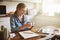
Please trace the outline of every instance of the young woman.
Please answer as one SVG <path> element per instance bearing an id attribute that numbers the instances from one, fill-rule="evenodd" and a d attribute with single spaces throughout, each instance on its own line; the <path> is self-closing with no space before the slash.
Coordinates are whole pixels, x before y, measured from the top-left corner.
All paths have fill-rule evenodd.
<path id="1" fill-rule="evenodd" d="M 29 21 L 28 20 L 28 19 L 24 14 L 26 10 L 26 7 L 24 3 L 19 3 L 16 8 L 16 10 L 14 14 L 15 15 L 12 15 L 10 19 L 11 27 L 11 31 L 13 32 L 18 31 L 31 29 L 32 26 L 31 25 Z"/>

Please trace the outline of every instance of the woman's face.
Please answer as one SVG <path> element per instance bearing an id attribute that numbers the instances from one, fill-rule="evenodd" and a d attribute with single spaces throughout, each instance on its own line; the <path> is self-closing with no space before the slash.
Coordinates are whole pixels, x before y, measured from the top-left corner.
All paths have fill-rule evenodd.
<path id="1" fill-rule="evenodd" d="M 22 8 L 17 10 L 17 15 L 19 16 L 24 15 L 24 14 L 26 10 L 26 8 Z"/>

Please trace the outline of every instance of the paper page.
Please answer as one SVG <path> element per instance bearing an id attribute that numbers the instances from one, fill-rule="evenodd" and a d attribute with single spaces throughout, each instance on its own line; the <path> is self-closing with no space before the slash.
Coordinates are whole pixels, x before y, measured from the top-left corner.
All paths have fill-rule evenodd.
<path id="1" fill-rule="evenodd" d="M 11 33 L 10 36 L 10 38 L 12 38 L 16 36 L 15 33 Z"/>

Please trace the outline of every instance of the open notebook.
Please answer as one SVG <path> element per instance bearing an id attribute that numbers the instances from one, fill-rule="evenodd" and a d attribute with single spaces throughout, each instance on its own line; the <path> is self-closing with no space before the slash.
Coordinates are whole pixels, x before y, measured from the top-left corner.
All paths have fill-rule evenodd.
<path id="1" fill-rule="evenodd" d="M 26 30 L 28 31 L 23 31 L 18 33 L 25 39 L 34 37 L 39 36 L 39 35 L 35 33 L 30 30 Z"/>

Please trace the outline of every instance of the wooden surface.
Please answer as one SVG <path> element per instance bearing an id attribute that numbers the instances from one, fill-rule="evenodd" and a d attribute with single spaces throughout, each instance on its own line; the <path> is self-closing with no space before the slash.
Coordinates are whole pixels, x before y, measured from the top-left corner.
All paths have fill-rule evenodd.
<path id="1" fill-rule="evenodd" d="M 38 37 L 34 37 L 26 39 L 25 39 L 17 32 L 15 32 L 15 36 L 16 35 L 14 38 L 10 38 L 10 40 L 36 40 L 40 39 L 41 40 L 42 36 L 47 35 L 48 35 L 50 34 L 45 34 L 41 33 L 43 34 L 39 33 L 38 32 L 39 36 Z M 56 38 L 60 39 L 60 35 L 56 35 L 50 39 L 53 40 L 54 39 L 55 40 Z M 48 37 L 47 39 L 49 39 Z M 47 36 L 45 36 L 45 37 L 46 37 Z M 43 38 L 44 38 L 44 37 L 43 36 Z"/>

